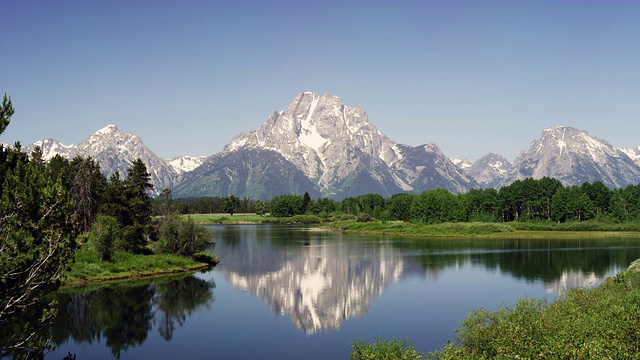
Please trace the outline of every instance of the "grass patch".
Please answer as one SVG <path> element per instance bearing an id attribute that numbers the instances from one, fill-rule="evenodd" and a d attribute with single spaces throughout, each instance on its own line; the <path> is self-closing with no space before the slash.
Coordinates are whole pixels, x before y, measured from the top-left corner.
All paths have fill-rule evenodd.
<path id="1" fill-rule="evenodd" d="M 184 257 L 172 255 L 143 255 L 120 251 L 115 253 L 111 261 L 100 261 L 97 251 L 89 244 L 85 244 L 77 250 L 70 267 L 63 277 L 63 282 L 68 283 L 91 282 L 130 278 L 187 271 L 194 271 L 209 266 L 203 262 L 200 262 Z"/>
<path id="2" fill-rule="evenodd" d="M 379 221 L 359 222 L 351 220 L 345 221 L 338 221 L 322 225 L 325 227 L 350 232 L 393 235 L 436 237 L 471 236 L 477 236 L 504 233 L 513 234 L 516 230 L 508 224 L 500 223 L 485 223 L 481 222 L 461 223 L 425 224 L 418 224 L 408 223 L 401 221 L 391 221 L 383 222 Z"/>
<path id="3" fill-rule="evenodd" d="M 215 224 L 289 224 L 293 223 L 298 224 L 315 224 L 320 223 L 323 221 L 320 217 L 313 215 L 296 215 L 292 217 L 281 217 L 261 216 L 253 214 L 236 214 L 232 216 L 228 214 L 193 214 L 191 215 L 183 215 L 186 217 L 191 217 L 198 224 L 206 225 Z"/>
<path id="4" fill-rule="evenodd" d="M 622 223 L 622 224 L 586 222 L 559 224 L 551 222 L 514 222 L 506 223 L 472 222 L 433 224 L 417 224 L 400 221 L 391 221 L 383 222 L 379 221 L 359 222 L 352 220 L 338 221 L 323 224 L 322 227 L 341 231 L 373 234 L 425 237 L 472 237 L 505 238 L 593 238 L 619 236 L 638 236 L 640 229 L 636 223 Z"/>
<path id="5" fill-rule="evenodd" d="M 476 309 L 463 321 L 461 327 L 455 331 L 458 335 L 457 344 L 449 343 L 438 351 L 427 355 L 429 359 L 596 359 L 640 359 L 640 274 L 640 263 L 637 259 L 628 270 L 619 274 L 614 278 L 607 279 L 602 285 L 594 289 L 573 289 L 554 302 L 549 303 L 541 300 L 531 299 L 520 300 L 513 306 L 504 306 L 495 312 L 484 309 Z"/>

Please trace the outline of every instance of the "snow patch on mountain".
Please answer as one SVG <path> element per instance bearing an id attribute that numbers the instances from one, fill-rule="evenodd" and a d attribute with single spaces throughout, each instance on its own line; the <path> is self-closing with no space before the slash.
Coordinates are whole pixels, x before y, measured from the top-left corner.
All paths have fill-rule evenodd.
<path id="1" fill-rule="evenodd" d="M 469 160 L 465 159 L 450 158 L 451 162 L 460 169 L 464 171 L 465 171 L 472 166 L 472 164 Z"/>
<path id="2" fill-rule="evenodd" d="M 44 140 L 40 140 L 36 141 L 25 148 L 25 152 L 29 154 L 34 150 L 37 146 L 41 148 L 44 160 L 47 161 L 51 160 L 54 156 L 59 155 L 65 158 L 72 158 L 74 153 L 76 152 L 77 146 L 72 144 L 73 145 L 66 145 L 59 142 L 53 139 L 48 139 Z"/>
<path id="3" fill-rule="evenodd" d="M 192 171 L 204 163 L 208 156 L 178 156 L 168 161 L 168 163 L 173 169 L 177 174 L 181 174 Z"/>
<path id="4" fill-rule="evenodd" d="M 610 188 L 624 187 L 630 184 L 637 184 L 640 180 L 640 167 L 622 150 L 615 148 L 605 141 L 591 136 L 587 132 L 570 127 L 558 126 L 543 131 L 541 139 L 532 142 L 529 150 L 522 152 L 515 160 L 510 174 L 502 181 L 502 185 L 507 185 L 516 180 L 532 177 L 538 179 L 546 176 L 558 179 L 565 185 L 580 185 L 585 182 L 601 181 Z"/>
<path id="5" fill-rule="evenodd" d="M 309 110 L 307 116 L 304 121 L 300 122 L 301 130 L 299 138 L 301 143 L 314 150 L 318 151 L 328 140 L 323 137 L 318 131 L 316 124 L 313 120 L 312 117 L 320 99 L 320 98 L 313 95 L 314 97 Z"/>
<path id="6" fill-rule="evenodd" d="M 633 161 L 638 165 L 640 165 L 640 146 L 636 147 L 630 148 L 618 148 L 618 151 L 619 150 L 625 154 Z"/>

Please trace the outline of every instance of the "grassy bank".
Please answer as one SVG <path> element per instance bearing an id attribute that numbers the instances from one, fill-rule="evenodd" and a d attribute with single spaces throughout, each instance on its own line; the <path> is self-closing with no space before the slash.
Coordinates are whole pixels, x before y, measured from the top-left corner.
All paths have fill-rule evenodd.
<path id="1" fill-rule="evenodd" d="M 291 217 L 281 217 L 261 216 L 253 214 L 235 214 L 232 216 L 228 214 L 192 214 L 183 216 L 190 217 L 198 224 L 204 225 L 219 224 L 317 224 L 323 222 L 320 217 L 312 215 L 298 215 Z"/>
<path id="2" fill-rule="evenodd" d="M 96 251 L 90 247 L 84 246 L 77 251 L 69 269 L 65 274 L 62 280 L 64 284 L 86 283 L 145 277 L 166 274 L 195 271 L 212 266 L 210 264 L 193 260 L 189 258 L 172 255 L 150 255 L 134 254 L 126 252 L 116 252 L 111 261 L 101 261 Z"/>
<path id="3" fill-rule="evenodd" d="M 496 311 L 474 309 L 455 331 L 457 335 L 456 343 L 450 341 L 437 351 L 425 355 L 418 352 L 405 341 L 399 343 L 380 339 L 368 344 L 353 342 L 350 359 L 378 359 L 387 358 L 410 359 L 437 359 L 441 360 L 466 359 L 640 359 L 640 260 L 636 260 L 627 270 L 607 280 L 597 288 L 589 289 L 579 288 L 571 290 L 554 302 L 526 298 L 518 301 L 512 306 L 505 305 Z"/>
<path id="4" fill-rule="evenodd" d="M 487 223 L 483 222 L 428 224 L 416 224 L 399 221 L 392 221 L 384 222 L 380 221 L 360 222 L 351 220 L 326 223 L 322 227 L 341 231 L 371 234 L 379 234 L 403 236 L 430 237 L 462 237 L 467 236 L 490 237 L 523 238 L 572 237 L 599 237 L 622 236 L 640 236 L 640 227 L 635 223 L 612 224 L 604 223 L 586 223 L 588 222 L 565 224 L 558 224 L 549 222 L 541 223 Z"/>
<path id="5" fill-rule="evenodd" d="M 428 356 L 434 359 L 511 359 L 515 358 L 544 359 L 560 358 L 573 359 L 640 359 L 640 333 L 637 329 L 640 325 L 640 261 L 636 260 L 626 271 L 606 280 L 601 286 L 591 290 L 579 289 L 571 290 L 557 301 L 549 303 L 540 300 L 524 299 L 517 302 L 514 306 L 504 307 L 496 311 L 481 309 L 474 310 L 462 323 L 461 328 L 457 329 L 458 341 L 456 345 L 449 343 L 439 351 Z"/>

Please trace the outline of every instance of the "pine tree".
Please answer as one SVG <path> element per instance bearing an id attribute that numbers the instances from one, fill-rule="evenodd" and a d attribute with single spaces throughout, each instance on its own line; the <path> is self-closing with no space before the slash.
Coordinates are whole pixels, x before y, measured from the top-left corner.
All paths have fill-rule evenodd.
<path id="1" fill-rule="evenodd" d="M 3 97 L 2 105 L 0 107 L 0 135 L 4 132 L 7 126 L 9 125 L 11 116 L 13 115 L 15 111 L 12 105 L 11 100 L 5 93 Z"/>
<path id="2" fill-rule="evenodd" d="M 44 294 L 56 288 L 63 272 L 75 246 L 75 236 L 72 218 L 72 203 L 68 194 L 60 179 L 52 179 L 47 172 L 28 162 L 25 156 L 19 154 L 19 146 L 12 149 L 1 149 L 0 166 L 3 172 L 0 196 L 0 280 L 0 357 L 28 358 L 41 357 L 49 346 L 49 340 L 41 330 L 48 325 L 55 313 L 51 305 L 45 307 L 40 303 Z M 0 112 L 0 135 L 5 129 L 14 110 L 5 96 Z M 40 321 L 36 323 L 24 322 L 27 314 L 34 315 Z"/>
<path id="3" fill-rule="evenodd" d="M 128 170 L 127 180 L 125 182 L 125 196 L 127 207 L 130 212 L 130 224 L 122 228 L 123 234 L 123 240 L 126 250 L 130 250 L 136 252 L 142 252 L 146 244 L 146 234 L 150 232 L 152 210 L 151 199 L 149 194 L 153 186 L 151 183 L 151 177 L 147 170 L 146 166 L 141 159 L 136 159 Z"/>

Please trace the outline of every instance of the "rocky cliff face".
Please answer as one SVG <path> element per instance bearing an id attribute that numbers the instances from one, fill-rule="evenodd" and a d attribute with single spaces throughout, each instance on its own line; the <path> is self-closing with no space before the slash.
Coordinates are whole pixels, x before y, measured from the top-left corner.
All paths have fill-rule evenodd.
<path id="1" fill-rule="evenodd" d="M 477 187 L 476 182 L 472 178 L 468 176 L 449 159 L 441 151 L 435 144 L 432 143 L 427 145 L 414 147 L 401 146 L 402 152 L 402 159 L 393 165 L 393 167 L 401 178 L 410 184 L 411 191 L 415 193 L 420 193 L 435 188 L 442 188 L 454 193 L 466 192 L 473 187 Z"/>
<path id="2" fill-rule="evenodd" d="M 328 94 L 316 94 L 307 92 L 298 95 L 285 111 L 273 112 L 259 128 L 247 134 L 241 133 L 228 144 L 220 155 L 207 160 L 211 168 L 221 167 L 219 163 L 229 155 L 268 150 L 276 152 L 302 172 L 322 195 L 338 199 L 369 193 L 378 193 L 388 197 L 399 192 L 420 192 L 437 187 L 443 187 L 454 192 L 466 191 L 476 183 L 467 177 L 452 164 L 434 144 L 414 148 L 396 144 L 388 138 L 370 122 L 365 111 L 358 107 L 348 107 L 336 96 Z M 184 178 L 186 183 L 193 181 L 195 173 Z M 208 175 L 199 171 L 200 179 Z"/>
<path id="3" fill-rule="evenodd" d="M 301 171 L 275 151 L 256 148 L 248 148 L 240 151 L 223 152 L 210 157 L 200 166 L 193 171 L 185 175 L 185 180 L 175 187 L 174 192 L 175 197 L 200 196 L 217 196 L 226 197 L 231 195 L 242 198 L 268 200 L 276 196 L 284 194 L 303 194 L 307 191 L 312 198 L 317 198 L 321 195 L 315 184 L 310 181 Z"/>
<path id="4" fill-rule="evenodd" d="M 512 166 L 507 159 L 500 155 L 494 153 L 490 153 L 477 160 L 466 170 L 466 174 L 473 178 L 481 188 L 496 188 L 509 174 Z"/>
<path id="5" fill-rule="evenodd" d="M 146 165 L 154 185 L 154 191 L 159 192 L 166 188 L 174 188 L 180 175 L 171 167 L 167 161 L 159 157 L 148 148 L 137 135 L 129 133 L 123 133 L 114 125 L 108 125 L 89 136 L 77 145 L 64 145 L 52 139 L 36 142 L 28 146 L 25 150 L 30 153 L 37 145 L 43 149 L 43 156 L 47 160 L 58 154 L 70 160 L 76 156 L 90 157 L 99 162 L 102 171 L 108 178 L 117 171 L 122 178 L 126 177 L 128 169 L 134 160 L 140 158 Z"/>
<path id="6" fill-rule="evenodd" d="M 400 192 L 418 193 L 435 188 L 444 188 L 454 193 L 467 192 L 471 187 L 498 188 L 527 177 L 540 178 L 545 176 L 557 178 L 565 185 L 579 185 L 585 182 L 600 181 L 611 188 L 640 183 L 640 148 L 619 149 L 578 129 L 560 126 L 544 130 L 541 138 L 532 142 L 530 148 L 520 154 L 512 164 L 499 154 L 488 154 L 471 165 L 468 161 L 447 158 L 434 143 L 413 147 L 394 143 L 374 126 L 363 109 L 345 105 L 338 96 L 305 92 L 296 96 L 286 110 L 272 113 L 257 130 L 239 134 L 219 153 L 207 158 L 182 156 L 169 161 L 159 158 L 135 135 L 122 133 L 112 124 L 94 133 L 77 145 L 64 145 L 52 139 L 37 142 L 24 149 L 28 152 L 40 145 L 47 160 L 58 154 L 70 159 L 76 155 L 89 156 L 99 161 L 102 169 L 108 176 L 118 170 L 123 177 L 132 161 L 139 157 L 147 165 L 157 192 L 170 187 L 176 196 L 233 196 L 265 199 L 284 194 L 302 194 L 307 191 L 314 198 L 323 196 L 338 199 L 370 193 L 377 193 L 387 197 Z"/>
<path id="7" fill-rule="evenodd" d="M 408 186 L 402 180 L 389 174 L 388 168 L 401 158 L 400 150 L 397 145 L 381 133 L 369 120 L 365 111 L 358 107 L 348 107 L 336 96 L 328 94 L 316 94 L 308 92 L 299 95 L 293 100 L 286 111 L 273 112 L 259 128 L 247 134 L 241 133 L 226 146 L 223 152 L 241 151 L 248 148 L 260 148 L 276 151 L 302 171 L 324 194 L 329 196 L 343 192 L 344 188 L 349 186 L 354 173 L 361 174 L 364 169 L 370 169 L 368 175 L 381 184 L 380 188 L 392 191 Z"/>
<path id="8" fill-rule="evenodd" d="M 46 139 L 37 141 L 30 145 L 25 148 L 25 152 L 29 154 L 38 146 L 41 148 L 43 155 L 43 159 L 47 161 L 51 160 L 55 155 L 59 154 L 63 157 L 69 159 L 73 158 L 77 151 L 77 145 L 65 145 L 53 139 Z"/>
<path id="9" fill-rule="evenodd" d="M 579 185 L 586 182 L 602 181 L 606 186 L 614 188 L 640 183 L 640 167 L 633 162 L 629 156 L 619 149 L 615 148 L 605 141 L 594 137 L 583 131 L 570 127 L 559 126 L 544 130 L 540 139 L 532 142 L 529 150 L 522 152 L 515 160 L 509 176 L 501 183 L 505 186 L 516 180 L 531 177 L 538 179 L 546 176 L 558 179 L 565 185 Z"/>

